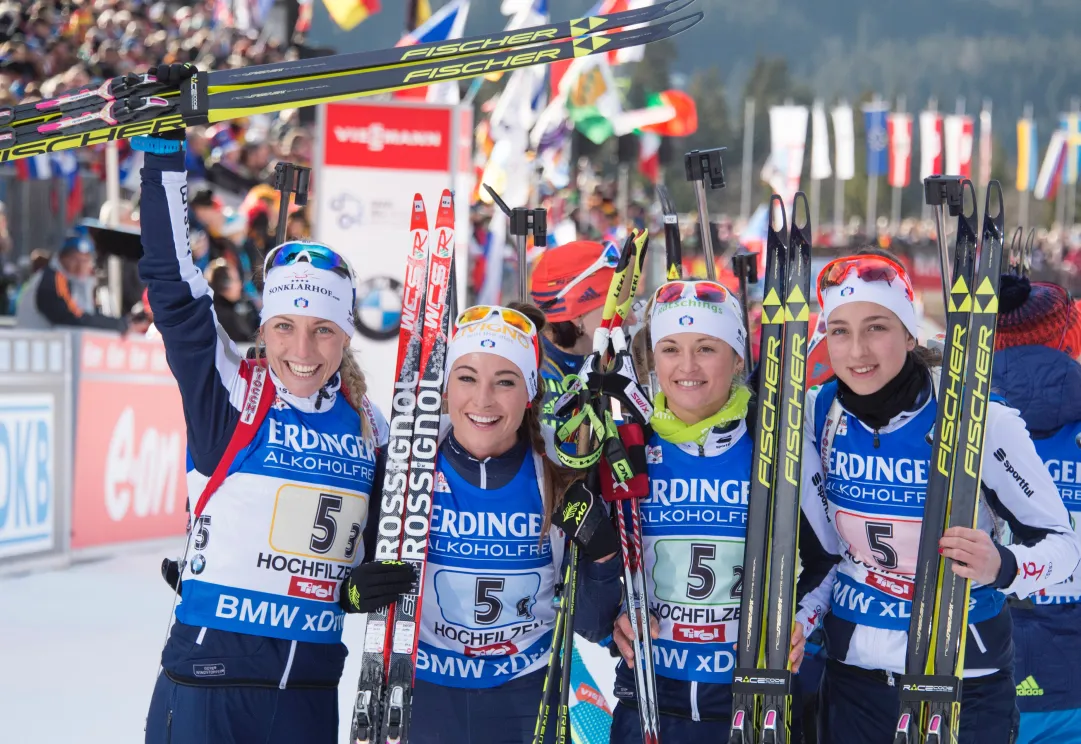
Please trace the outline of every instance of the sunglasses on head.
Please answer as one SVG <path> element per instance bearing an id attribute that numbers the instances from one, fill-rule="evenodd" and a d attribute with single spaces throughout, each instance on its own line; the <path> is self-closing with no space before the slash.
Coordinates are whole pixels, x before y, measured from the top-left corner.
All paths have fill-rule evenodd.
<path id="1" fill-rule="evenodd" d="M 723 304 L 728 298 L 728 291 L 724 286 L 712 281 L 675 281 L 661 285 L 655 292 L 655 304 L 666 304 L 676 302 L 682 299 L 692 297 L 704 302 Z"/>
<path id="2" fill-rule="evenodd" d="M 910 301 L 914 301 L 914 294 L 910 280 L 904 267 L 892 260 L 883 256 L 860 256 L 838 258 L 828 263 L 819 274 L 817 285 L 817 291 L 819 306 L 823 306 L 823 291 L 829 287 L 841 285 L 848 276 L 854 272 L 860 280 L 867 282 L 880 281 L 890 283 L 899 278 L 905 287 L 907 296 Z"/>
<path id="3" fill-rule="evenodd" d="M 618 264 L 620 256 L 620 249 L 614 242 L 606 241 L 600 255 L 591 265 L 562 288 L 554 297 L 538 304 L 541 310 L 550 310 L 571 291 L 574 287 L 587 279 L 599 271 L 606 268 L 615 268 Z"/>
<path id="4" fill-rule="evenodd" d="M 497 315 L 505 324 L 525 334 L 531 339 L 538 362 L 540 361 L 540 347 L 535 325 L 526 315 L 514 309 L 502 306 L 492 305 L 478 305 L 466 309 L 460 313 L 455 323 L 455 331 L 479 323 L 484 322 Z"/>
<path id="5" fill-rule="evenodd" d="M 314 268 L 332 271 L 353 280 L 354 276 L 351 267 L 342 256 L 323 244 L 298 241 L 289 241 L 272 250 L 267 256 L 264 262 L 264 275 L 274 268 L 294 265 L 301 262 L 307 262 Z"/>

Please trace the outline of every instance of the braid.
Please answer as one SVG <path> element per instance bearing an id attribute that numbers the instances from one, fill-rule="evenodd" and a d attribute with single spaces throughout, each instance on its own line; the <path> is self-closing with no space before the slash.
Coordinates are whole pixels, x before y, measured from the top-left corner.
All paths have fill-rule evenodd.
<path id="1" fill-rule="evenodd" d="M 363 402 L 367 389 L 366 379 L 355 358 L 351 349 L 345 348 L 339 370 L 341 377 L 341 387 L 347 394 L 347 398 L 355 410 L 360 414 L 362 437 L 368 440 L 374 436 L 368 416 L 363 407 Z"/>

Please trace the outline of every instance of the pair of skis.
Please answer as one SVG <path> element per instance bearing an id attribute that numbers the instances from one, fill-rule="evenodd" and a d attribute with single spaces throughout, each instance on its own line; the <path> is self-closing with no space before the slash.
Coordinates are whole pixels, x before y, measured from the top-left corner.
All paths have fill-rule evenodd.
<path id="1" fill-rule="evenodd" d="M 369 519 L 378 518 L 378 535 L 374 551 L 374 560 L 400 560 L 412 564 L 416 572 L 416 583 L 409 593 L 401 596 L 395 604 L 369 614 L 350 734 L 352 744 L 387 744 L 408 741 L 422 595 L 427 557 L 428 535 L 435 480 L 446 349 L 455 302 L 454 281 L 454 201 L 450 190 L 443 190 L 435 224 L 435 246 L 430 248 L 427 211 L 420 193 L 414 196 L 411 230 L 412 245 L 408 255 L 399 346 L 384 483 L 378 510 L 373 509 Z"/>
<path id="2" fill-rule="evenodd" d="M 771 217 L 767 240 L 767 265 L 764 290 L 755 436 L 749 496 L 736 668 L 734 672 L 730 744 L 785 744 L 789 737 L 792 679 L 789 660 L 795 605 L 796 556 L 800 513 L 800 487 L 810 283 L 811 226 L 806 196 L 798 191 L 793 204 L 793 224 L 789 232 L 782 199 L 775 194 L 771 199 Z M 807 221 L 801 225 L 794 224 L 801 205 Z"/>
<path id="3" fill-rule="evenodd" d="M 80 147 L 294 108 L 423 86 L 438 82 L 462 80 L 637 46 L 672 37 L 697 24 L 704 17 L 700 11 L 670 21 L 667 17 L 691 5 L 696 0 L 670 0 L 655 5 L 483 36 L 211 72 L 200 72 L 179 86 L 164 85 L 152 75 L 133 73 L 106 81 L 100 86 L 69 90 L 51 99 L 0 108 L 0 163 L 49 152 Z"/>
<path id="4" fill-rule="evenodd" d="M 991 181 L 987 190 L 981 239 L 977 256 L 978 219 L 975 190 L 967 179 L 961 185 L 972 207 L 959 215 L 952 284 L 947 266 L 942 266 L 944 281 L 950 287 L 944 355 L 938 388 L 936 422 L 918 554 L 906 659 L 906 674 L 900 678 L 901 711 L 894 738 L 895 744 L 956 744 L 958 734 L 970 587 L 970 581 L 957 576 L 952 569 L 953 561 L 939 555 L 938 543 L 945 529 L 952 526 L 976 528 L 985 428 L 992 372 L 1004 230 L 1002 189 L 998 181 Z"/>

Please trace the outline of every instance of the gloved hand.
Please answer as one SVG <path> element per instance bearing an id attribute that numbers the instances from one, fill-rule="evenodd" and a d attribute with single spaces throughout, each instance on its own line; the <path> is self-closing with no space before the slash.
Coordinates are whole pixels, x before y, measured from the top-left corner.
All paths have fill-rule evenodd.
<path id="1" fill-rule="evenodd" d="M 363 564 L 355 568 L 341 586 L 339 605 L 346 613 L 367 613 L 387 606 L 397 600 L 400 595 L 409 592 L 417 577 L 412 565 L 401 561 L 380 561 Z"/>
<path id="2" fill-rule="evenodd" d="M 195 65 L 188 63 L 175 63 L 173 64 L 160 64 L 151 67 L 148 72 L 156 78 L 160 84 L 173 88 L 178 88 L 183 82 L 196 75 L 199 70 Z M 186 137 L 186 130 L 182 128 L 158 133 L 152 136 L 162 139 L 183 141 Z"/>
<path id="3" fill-rule="evenodd" d="M 580 480 L 573 483 L 564 495 L 562 506 L 556 508 L 551 521 L 565 531 L 574 542 L 580 547 L 587 558 L 594 561 L 603 561 L 608 559 L 620 550 L 620 541 L 616 530 L 612 523 L 609 509 L 602 497 Z"/>
<path id="4" fill-rule="evenodd" d="M 162 578 L 177 592 L 179 592 L 181 583 L 179 566 L 179 562 L 168 558 L 164 558 L 161 567 Z"/>

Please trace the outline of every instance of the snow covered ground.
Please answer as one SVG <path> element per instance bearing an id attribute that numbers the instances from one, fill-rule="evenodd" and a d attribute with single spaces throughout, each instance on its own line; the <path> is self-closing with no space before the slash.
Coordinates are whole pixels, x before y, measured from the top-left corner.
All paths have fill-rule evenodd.
<path id="1" fill-rule="evenodd" d="M 170 613 L 172 593 L 158 573 L 164 550 L 142 548 L 109 558 L 77 564 L 65 570 L 0 577 L 0 742 L 7 744 L 132 744 L 143 741 L 145 716 Z M 611 699 L 615 668 L 607 652 L 578 638 L 579 648 L 599 687 Z M 359 653 L 349 656 L 340 690 L 341 742 L 347 739 L 353 687 L 359 671 Z M 361 617 L 348 618 L 343 639 L 351 649 L 360 649 L 363 637 Z"/>

